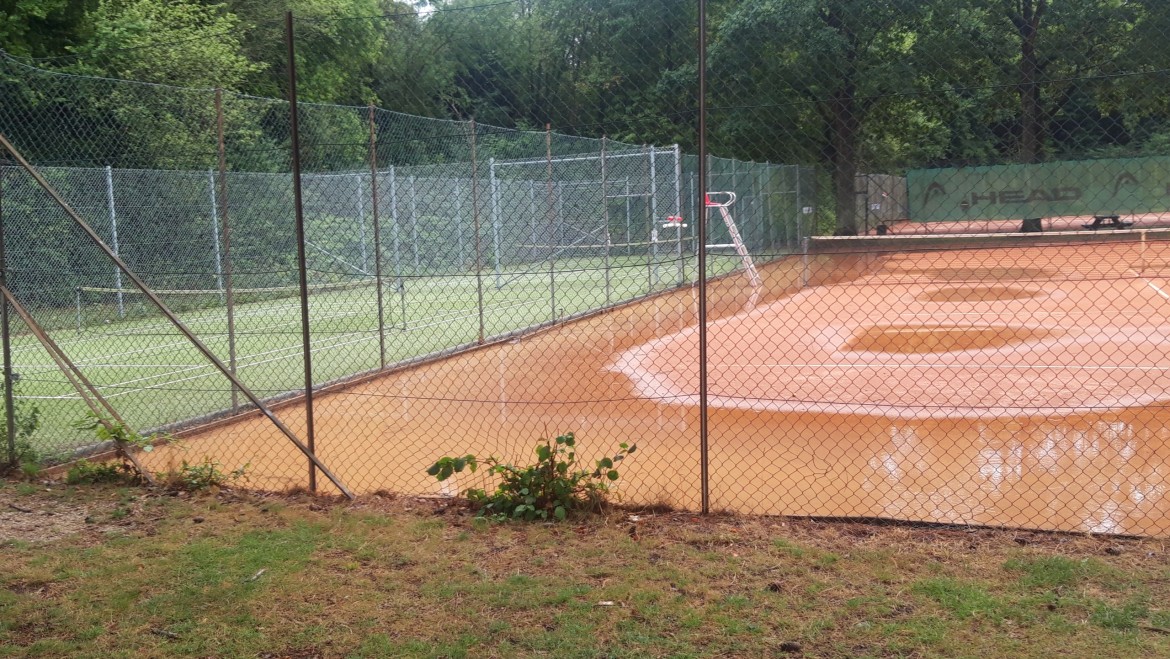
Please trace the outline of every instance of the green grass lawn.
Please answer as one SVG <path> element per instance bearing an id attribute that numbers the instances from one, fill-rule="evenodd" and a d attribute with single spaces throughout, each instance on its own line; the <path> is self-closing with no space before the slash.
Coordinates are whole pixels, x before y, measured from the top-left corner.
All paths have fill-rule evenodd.
<path id="1" fill-rule="evenodd" d="M 74 309 L 39 309 L 34 315 L 52 329 L 53 337 L 135 429 L 149 429 L 228 409 L 231 403 L 229 382 L 139 296 L 126 296 L 127 319 L 120 321 L 110 306 L 83 305 L 79 332 Z M 483 272 L 484 337 L 488 339 L 558 319 L 605 307 L 676 286 L 680 276 L 688 281 L 694 278 L 694 260 L 687 260 L 680 274 L 678 263 L 665 254 L 659 262 L 648 262 L 645 257 L 614 256 L 609 263 L 608 293 L 603 259 L 597 258 L 556 261 L 555 294 L 547 264 L 539 263 L 503 270 L 498 278 L 490 267 Z M 455 276 L 405 277 L 401 293 L 393 276 L 386 280 L 383 295 L 387 365 L 476 342 L 479 332 L 477 281 L 473 273 Z M 304 387 L 299 298 L 293 297 L 236 305 L 236 360 L 241 379 L 261 397 L 277 395 Z M 380 365 L 376 292 L 373 286 L 319 293 L 310 298 L 314 382 L 318 384 L 373 369 Z M 14 365 L 21 378 L 17 395 L 35 400 L 42 412 L 42 427 L 33 439 L 43 453 L 66 450 L 93 440 L 72 427 L 87 410 L 32 336 L 25 333 L 14 341 Z M 214 306 L 179 313 L 184 322 L 226 363 L 229 351 L 225 308 Z M 711 277 L 731 271 L 739 263 L 734 257 L 716 256 L 709 260 Z M 191 301 L 175 295 L 167 304 Z"/>
<path id="2" fill-rule="evenodd" d="M 0 577 L 0 655 L 33 657 L 246 656 L 257 657 L 776 657 L 1050 657 L 1148 657 L 1170 655 L 1170 583 L 1165 546 L 1159 541 L 971 529 L 934 529 L 801 520 L 622 512 L 560 524 L 485 523 L 444 501 L 366 497 L 349 504 L 305 497 L 230 493 L 177 498 L 131 488 L 53 486 L 0 483 L 0 542 L 6 561 Z"/>

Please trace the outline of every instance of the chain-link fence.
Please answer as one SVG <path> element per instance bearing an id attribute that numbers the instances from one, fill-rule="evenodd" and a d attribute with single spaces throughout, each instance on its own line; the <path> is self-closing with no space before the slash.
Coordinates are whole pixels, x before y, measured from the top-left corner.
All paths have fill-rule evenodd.
<path id="1" fill-rule="evenodd" d="M 321 462 L 355 492 L 450 493 L 470 483 L 437 484 L 424 470 L 440 456 L 472 453 L 525 462 L 537 438 L 575 431 L 586 459 L 635 441 L 639 452 L 624 464 L 618 492 L 625 501 L 756 513 L 860 517 L 1162 535 L 1170 525 L 1165 499 L 1168 294 L 1165 221 L 1170 205 L 1166 68 L 1156 47 L 1170 14 L 1161 3 L 733 1 L 715 16 L 709 35 L 707 135 L 697 133 L 696 7 L 657 0 L 581 7 L 518 2 L 341 20 L 353 34 L 386 31 L 432 59 L 409 62 L 374 91 L 408 114 L 366 105 L 299 104 L 300 201 L 295 195 L 289 103 L 238 93 L 109 80 L 0 60 L 0 128 L 62 198 L 224 364 L 217 367 L 80 229 L 28 170 L 8 160 L 0 169 L 8 286 L 27 312 L 12 327 L 18 418 L 40 409 L 39 428 L 14 438 L 7 454 L 68 457 L 93 441 L 72 426 L 87 408 L 36 329 L 45 328 L 105 399 L 136 429 L 170 429 L 185 440 L 144 457 L 150 469 L 207 456 L 231 469 L 246 464 L 252 485 L 274 488 L 306 485 L 309 465 L 288 435 L 305 438 Z M 330 19 L 302 27 L 311 68 Z M 303 400 L 307 371 L 316 396 Z"/>
<path id="2" fill-rule="evenodd" d="M 370 107 L 302 106 L 301 125 L 328 135 L 307 143 L 302 188 L 314 384 L 325 388 L 461 353 L 589 317 L 695 284 L 697 160 L 676 145 L 657 147 L 409 116 Z M 278 102 L 213 92 L 192 95 L 207 104 L 206 134 L 188 138 L 212 150 L 187 159 L 210 163 L 202 170 L 43 165 L 39 170 L 63 199 L 257 394 L 273 402 L 295 396 L 304 384 L 292 178 L 283 168 L 275 146 L 236 147 L 235 169 L 216 161 L 217 133 L 222 131 L 225 164 L 233 150 L 228 136 L 243 133 Z M 5 166 L 10 283 L 40 325 L 52 332 L 133 427 L 193 435 L 251 408 L 214 365 L 205 361 L 122 272 L 78 234 L 63 210 L 22 168 Z M 798 248 L 812 221 L 801 208 L 814 202 L 809 168 L 711 159 L 727 172 L 726 190 L 738 195 L 733 217 L 711 233 L 711 274 L 731 276 Z M 89 441 L 71 427 L 85 411 L 48 356 L 27 357 L 18 349 L 19 397 L 43 410 L 35 450 L 42 455 L 66 454 Z M 374 463 L 347 435 L 381 430 L 364 411 L 332 429 L 316 423 L 317 450 L 347 453 L 360 464 L 345 476 L 362 490 L 383 488 L 430 489 L 419 463 L 438 457 L 405 444 Z M 296 453 L 280 448 L 279 428 L 271 427 L 224 441 L 200 439 L 222 464 L 250 464 L 255 484 L 276 487 L 296 483 Z M 33 89 L 91 80 L 26 68 L 11 62 Z M 513 424 L 510 456 L 522 460 L 534 429 Z M 427 406 L 450 406 L 447 392 L 416 390 Z M 329 404 L 344 409 L 358 399 L 353 389 L 340 389 Z M 460 413 L 445 410 L 410 415 L 425 424 Z M 170 89 L 143 85 L 137 91 L 143 104 Z M 746 260 L 738 254 L 728 226 L 736 226 Z M 499 444 L 487 440 L 481 450 L 500 454 Z"/>

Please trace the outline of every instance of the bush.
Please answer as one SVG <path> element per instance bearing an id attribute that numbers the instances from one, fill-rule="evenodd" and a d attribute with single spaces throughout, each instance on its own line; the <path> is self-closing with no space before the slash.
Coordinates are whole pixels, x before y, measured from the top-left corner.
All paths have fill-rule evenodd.
<path id="1" fill-rule="evenodd" d="M 527 520 L 565 519 L 572 511 L 597 511 L 606 500 L 610 485 L 620 477 L 615 465 L 636 451 L 636 445 L 621 444 L 618 454 L 597 461 L 593 470 L 577 468 L 575 435 L 569 433 L 536 445 L 537 460 L 534 465 L 519 467 L 501 462 L 493 457 L 483 461 L 491 475 L 501 477 L 495 490 L 489 493 L 482 489 L 470 488 L 464 491 L 470 502 L 477 507 L 481 516 Z M 441 482 L 466 469 L 473 473 L 478 469 L 479 461 L 473 454 L 457 458 L 443 457 L 428 469 L 427 473 Z"/>

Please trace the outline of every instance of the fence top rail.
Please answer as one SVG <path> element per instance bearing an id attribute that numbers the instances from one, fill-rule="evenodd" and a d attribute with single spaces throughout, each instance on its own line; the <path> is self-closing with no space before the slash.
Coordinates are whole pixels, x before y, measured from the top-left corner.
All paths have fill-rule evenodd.
<path id="1" fill-rule="evenodd" d="M 187 175 L 205 178 L 209 170 L 213 172 L 214 168 L 189 169 L 177 169 L 159 168 L 95 166 L 45 165 L 40 165 L 39 170 L 57 173 L 82 173 L 89 172 L 104 175 L 108 171 L 118 174 L 169 175 Z M 22 167 L 10 165 L 0 165 L 0 171 L 7 172 L 24 172 Z M 273 175 L 280 173 L 254 172 L 228 172 L 232 174 L 246 174 L 261 173 Z"/>
<path id="2" fill-rule="evenodd" d="M 544 158 L 521 160 L 495 160 L 491 163 L 493 167 L 505 165 L 523 165 L 572 162 L 580 161 L 599 160 L 601 156 L 600 151 L 595 154 L 580 156 L 561 156 L 550 158 Z M 646 157 L 651 151 L 661 153 L 674 153 L 674 148 L 652 147 L 648 150 L 609 152 L 605 154 L 606 159 L 637 157 Z"/>

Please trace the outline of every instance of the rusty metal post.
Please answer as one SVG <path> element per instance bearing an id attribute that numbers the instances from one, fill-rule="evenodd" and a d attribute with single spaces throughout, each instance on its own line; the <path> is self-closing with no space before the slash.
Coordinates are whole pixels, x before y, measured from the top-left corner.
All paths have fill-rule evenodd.
<path id="1" fill-rule="evenodd" d="M 298 281 L 300 292 L 300 305 L 302 329 L 302 345 L 305 393 L 305 403 L 307 446 L 310 453 L 315 453 L 315 434 L 310 319 L 309 315 L 306 254 L 300 155 L 299 124 L 296 82 L 297 82 L 293 19 L 292 12 L 287 10 L 285 17 L 286 39 L 287 43 L 291 144 L 295 228 L 297 245 Z M 316 465 L 310 460 L 308 476 L 310 492 L 316 492 Z"/>
<path id="2" fill-rule="evenodd" d="M 5 430 L 9 464 L 14 468 L 17 464 L 15 416 L 13 387 L 14 381 L 11 352 L 11 335 L 8 303 L 6 299 L 0 305 L 0 343 L 2 341 L 4 405 L 6 423 Z M 6 277 L 8 269 L 5 245 L 5 224 L 3 218 L 3 202 L 6 161 L 0 160 L 0 287 L 7 287 Z"/>
<path id="3" fill-rule="evenodd" d="M 698 250 L 698 303 L 699 429 L 701 508 L 703 514 L 710 513 L 709 470 L 709 448 L 708 444 L 709 418 L 708 402 L 707 299 L 708 294 L 706 265 L 707 225 L 706 217 L 707 165 L 707 80 L 706 76 L 707 54 L 707 0 L 698 0 L 698 173 L 699 187 L 697 198 L 702 217 L 696 217 Z"/>

